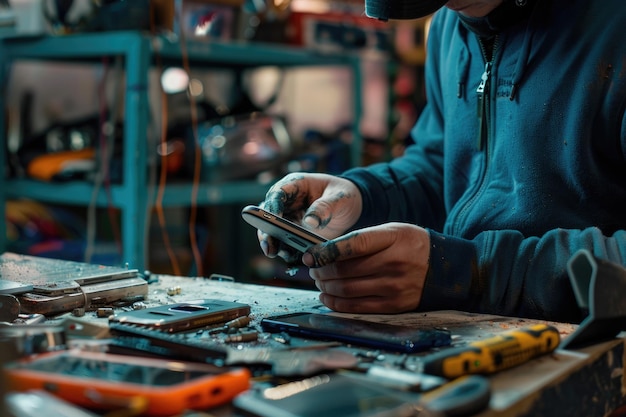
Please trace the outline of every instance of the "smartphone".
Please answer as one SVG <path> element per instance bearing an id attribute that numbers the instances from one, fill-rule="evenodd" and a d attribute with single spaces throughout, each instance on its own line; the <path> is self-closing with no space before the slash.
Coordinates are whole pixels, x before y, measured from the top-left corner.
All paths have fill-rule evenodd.
<path id="1" fill-rule="evenodd" d="M 237 411 L 242 412 L 247 416 L 264 417 L 315 417 L 319 416 L 330 417 L 383 417 L 416 416 L 419 396 L 392 389 L 368 380 L 356 378 L 341 374 L 321 374 L 302 380 L 263 389 L 252 389 L 238 395 L 233 401 L 233 405 Z"/>
<path id="2" fill-rule="evenodd" d="M 69 350 L 33 356 L 27 359 L 8 363 L 4 366 L 5 380 L 10 391 L 45 390 L 70 403 L 94 410 L 108 410 L 129 407 L 133 401 L 141 400 L 145 406 L 144 415 L 159 416 L 178 415 L 186 410 L 203 410 L 229 402 L 237 395 L 249 388 L 251 375 L 246 368 L 218 367 L 208 364 L 147 358 L 88 351 Z"/>
<path id="3" fill-rule="evenodd" d="M 298 312 L 278 316 L 263 318 L 260 323 L 263 329 L 269 332 L 284 332 L 301 337 L 330 340 L 396 352 L 410 353 L 424 351 L 436 347 L 447 346 L 451 344 L 451 335 L 449 331 L 442 329 L 419 329 L 411 327 L 372 322 L 364 320 L 347 318 L 319 313 Z"/>
<path id="4" fill-rule="evenodd" d="M 259 230 L 269 235 L 278 239 L 289 246 L 301 252 L 305 252 L 309 247 L 328 241 L 325 238 L 314 233 L 295 223 L 267 211 L 257 206 L 249 205 L 242 210 L 242 216 L 245 221 Z"/>
<path id="5" fill-rule="evenodd" d="M 222 323 L 250 314 L 251 309 L 248 304 L 209 299 L 203 299 L 177 303 L 126 312 L 117 313 L 110 317 L 109 321 L 146 327 L 171 333 L 195 329 L 213 324 Z"/>

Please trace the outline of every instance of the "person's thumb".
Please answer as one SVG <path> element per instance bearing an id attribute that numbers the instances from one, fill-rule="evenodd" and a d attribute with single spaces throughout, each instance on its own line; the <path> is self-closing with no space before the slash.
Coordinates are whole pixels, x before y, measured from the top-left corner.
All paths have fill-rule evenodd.
<path id="1" fill-rule="evenodd" d="M 336 202 L 327 199 L 323 197 L 313 202 L 306 211 L 303 218 L 303 223 L 308 227 L 314 230 L 322 230 L 329 224 L 332 219 L 333 207 Z"/>

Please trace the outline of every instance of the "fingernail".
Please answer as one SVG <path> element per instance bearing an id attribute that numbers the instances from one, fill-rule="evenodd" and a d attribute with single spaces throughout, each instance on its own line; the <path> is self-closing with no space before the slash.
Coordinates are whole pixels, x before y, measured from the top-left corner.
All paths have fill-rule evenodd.
<path id="1" fill-rule="evenodd" d="M 267 242 L 265 241 L 261 241 L 260 244 L 261 249 L 266 256 L 268 256 L 269 246 Z"/>
<path id="2" fill-rule="evenodd" d="M 303 222 L 310 226 L 310 227 L 315 228 L 319 227 L 320 223 L 319 219 L 315 216 L 305 216 L 303 220 Z"/>
<path id="3" fill-rule="evenodd" d="M 310 253 L 306 252 L 305 252 L 302 257 L 302 260 L 303 264 L 309 267 L 314 267 L 315 265 L 315 258 Z"/>

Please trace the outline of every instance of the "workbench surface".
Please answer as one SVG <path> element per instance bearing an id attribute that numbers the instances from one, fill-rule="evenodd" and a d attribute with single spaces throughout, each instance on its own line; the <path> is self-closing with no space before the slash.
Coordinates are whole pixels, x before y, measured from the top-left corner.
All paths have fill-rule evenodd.
<path id="1" fill-rule="evenodd" d="M 605 416 L 625 402 L 626 396 L 626 378 L 624 374 L 625 352 L 623 338 L 618 338 L 577 350 L 557 350 L 551 354 L 537 358 L 528 363 L 491 375 L 492 395 L 489 406 L 480 416 Z M 148 307 L 200 299 L 217 299 L 249 304 L 251 308 L 252 325 L 258 325 L 260 319 L 267 316 L 303 311 L 331 313 L 319 301 L 317 291 L 241 283 L 204 278 L 177 277 L 160 275 L 149 287 L 148 297 L 145 302 Z M 441 327 L 451 330 L 453 343 L 468 342 L 488 338 L 504 331 L 523 327 L 538 322 L 533 320 L 492 315 L 473 314 L 455 311 L 437 311 L 388 315 L 334 314 L 347 317 L 421 327 Z M 558 328 L 562 339 L 566 338 L 576 330 L 576 325 L 550 322 L 545 322 Z M 89 313 L 82 319 L 106 324 L 106 319 L 97 319 L 94 313 Z M 382 354 L 387 362 L 398 359 L 401 354 Z M 234 415 L 231 410 L 222 410 L 220 415 Z M 414 359 L 412 355 L 404 355 L 403 361 Z"/>

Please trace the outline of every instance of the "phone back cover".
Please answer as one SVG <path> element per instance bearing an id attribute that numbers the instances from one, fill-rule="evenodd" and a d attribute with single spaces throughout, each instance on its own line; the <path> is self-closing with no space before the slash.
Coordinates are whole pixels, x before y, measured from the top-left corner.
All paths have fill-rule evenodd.
<path id="1" fill-rule="evenodd" d="M 126 324 L 146 327 L 172 333 L 186 330 L 190 330 L 209 325 L 224 323 L 250 314 L 251 309 L 248 304 L 239 303 L 215 299 L 199 299 L 144 309 L 124 312 L 109 317 L 110 322 L 115 322 Z"/>

